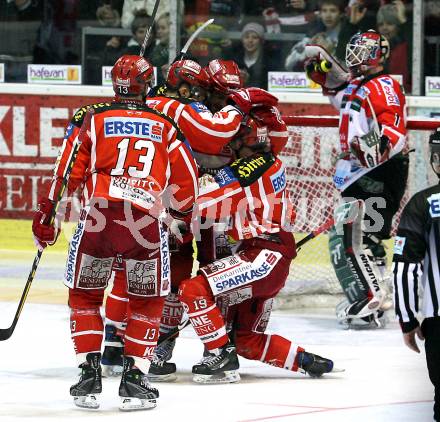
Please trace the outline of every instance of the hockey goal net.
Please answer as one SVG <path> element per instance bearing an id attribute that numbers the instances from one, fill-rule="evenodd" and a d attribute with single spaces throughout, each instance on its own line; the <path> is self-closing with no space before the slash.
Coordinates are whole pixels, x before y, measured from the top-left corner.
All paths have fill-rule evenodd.
<path id="1" fill-rule="evenodd" d="M 339 142 L 338 135 L 338 118 L 334 116 L 301 117 L 283 116 L 289 128 L 289 141 L 281 156 L 286 167 L 287 185 L 296 208 L 297 214 L 294 230 L 297 241 L 327 221 L 332 215 L 334 207 L 340 197 L 332 182 L 332 178 L 336 153 Z M 288 280 L 285 287 L 277 298 L 277 306 L 282 308 L 313 307 L 333 307 L 344 297 L 330 262 L 327 234 L 324 233 L 302 247 L 292 265 Z M 413 193 L 433 183 L 438 179 L 430 169 L 428 147 L 428 138 L 431 131 L 440 125 L 440 121 L 408 118 L 408 150 L 414 150 L 410 155 L 410 168 L 407 189 L 402 202 L 402 207 Z M 388 261 L 389 265 L 392 254 L 392 240 L 386 241 Z M 401 211 L 395 217 L 394 225 L 395 229 Z"/>

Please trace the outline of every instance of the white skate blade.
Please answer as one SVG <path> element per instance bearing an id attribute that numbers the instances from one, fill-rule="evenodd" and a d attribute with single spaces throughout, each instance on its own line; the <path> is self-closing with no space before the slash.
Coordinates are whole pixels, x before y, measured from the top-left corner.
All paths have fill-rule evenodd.
<path id="1" fill-rule="evenodd" d="M 120 402 L 119 409 L 122 411 L 128 411 L 145 410 L 154 408 L 157 406 L 156 399 L 144 399 L 124 397 L 120 397 Z"/>
<path id="2" fill-rule="evenodd" d="M 178 377 L 177 376 L 174 372 L 170 374 L 159 375 L 153 374 L 147 374 L 148 380 L 151 382 L 172 382 L 176 381 Z"/>
<path id="3" fill-rule="evenodd" d="M 98 395 L 96 394 L 88 394 L 90 395 L 82 396 L 77 396 L 73 397 L 74 401 L 74 403 L 77 407 L 89 409 L 98 409 L 100 405 L 98 401 Z"/>
<path id="4" fill-rule="evenodd" d="M 193 381 L 197 383 L 206 384 L 219 384 L 232 383 L 239 382 L 241 378 L 238 371 L 233 370 L 231 371 L 225 371 L 222 373 L 211 375 L 193 374 Z"/>
<path id="5" fill-rule="evenodd" d="M 328 372 L 331 373 L 340 373 L 345 372 L 345 369 L 343 368 L 339 368 L 333 367 L 332 371 Z"/>
<path id="6" fill-rule="evenodd" d="M 116 365 L 105 365 L 101 363 L 102 371 L 102 377 L 108 378 L 113 377 L 117 377 L 121 376 L 123 368 L 122 366 Z"/>

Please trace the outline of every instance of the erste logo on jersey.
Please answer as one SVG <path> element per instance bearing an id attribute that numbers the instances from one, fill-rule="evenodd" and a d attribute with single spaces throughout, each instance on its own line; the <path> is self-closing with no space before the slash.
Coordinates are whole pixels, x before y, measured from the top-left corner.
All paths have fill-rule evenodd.
<path id="1" fill-rule="evenodd" d="M 285 189 L 286 185 L 286 177 L 285 173 L 284 168 L 279 169 L 274 175 L 270 176 L 270 180 L 271 180 L 273 188 L 276 194 L 277 193 L 278 193 Z"/>
<path id="2" fill-rule="evenodd" d="M 200 102 L 194 102 L 190 104 L 191 108 L 192 108 L 198 113 L 206 112 L 210 110 L 202 103 Z"/>
<path id="3" fill-rule="evenodd" d="M 400 101 L 397 94 L 394 89 L 392 79 L 388 77 L 384 77 L 379 79 L 380 84 L 385 95 L 387 105 L 401 106 L 400 105 Z"/>
<path id="4" fill-rule="evenodd" d="M 234 175 L 229 167 L 226 167 L 222 169 L 218 171 L 218 172 L 215 176 L 215 180 L 218 184 L 221 187 L 225 186 L 235 181 L 237 181 L 237 179 Z"/>
<path id="5" fill-rule="evenodd" d="M 131 136 L 141 138 L 145 138 L 153 141 L 162 142 L 162 134 L 164 126 L 163 123 L 144 118 L 110 117 L 106 117 L 104 120 L 104 131 L 105 137 L 126 136 Z"/>
<path id="6" fill-rule="evenodd" d="M 432 218 L 439 218 L 440 216 L 440 193 L 437 193 L 432 195 L 427 199 L 430 205 L 429 211 Z"/>

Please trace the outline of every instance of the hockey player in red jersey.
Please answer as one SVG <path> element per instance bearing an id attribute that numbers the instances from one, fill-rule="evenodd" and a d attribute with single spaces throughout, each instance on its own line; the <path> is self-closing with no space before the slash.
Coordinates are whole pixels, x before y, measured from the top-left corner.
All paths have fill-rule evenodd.
<path id="1" fill-rule="evenodd" d="M 285 171 L 282 162 L 270 152 L 267 127 L 258 125 L 252 118 L 247 118 L 236 138 L 231 144 L 239 158 L 230 165 L 223 168 L 214 177 L 214 182 L 203 189 L 196 204 L 200 216 L 206 219 L 205 224 L 222 221 L 228 228 L 225 234 L 236 241 L 235 251 L 232 255 L 201 267 L 198 276 L 183 282 L 180 287 L 179 295 L 195 331 L 209 352 L 201 362 L 193 367 L 194 381 L 202 383 L 234 382 L 239 381 L 237 353 L 249 359 L 257 360 L 293 371 L 303 370 L 313 376 L 319 376 L 333 369 L 333 362 L 308 352 L 291 341 L 280 336 L 265 334 L 273 299 L 283 286 L 288 276 L 290 265 L 296 254 L 294 237 L 285 229 L 293 223 L 294 212 L 287 193 Z M 222 299 L 222 306 L 227 308 L 227 321 L 233 323 L 234 345 L 230 342 L 221 310 L 215 305 L 218 298 Z"/>
<path id="2" fill-rule="evenodd" d="M 190 211 L 198 193 L 196 164 L 177 126 L 172 120 L 145 105 L 142 99 L 153 72 L 152 66 L 140 56 L 122 56 L 111 69 L 115 98 L 113 102 L 95 110 L 70 177 L 68 189 L 72 191 L 85 180 L 84 194 L 86 202 L 81 212 L 80 220 L 70 244 L 64 282 L 69 288 L 69 302 L 72 339 L 81 373 L 79 382 L 71 387 L 70 391 L 77 407 L 98 408 L 97 396 L 101 391 L 101 345 L 103 334 L 103 322 L 99 311 L 115 260 L 119 257 L 125 274 L 129 310 L 124 342 L 123 371 L 119 391 L 121 410 L 145 409 L 155 407 L 159 392 L 150 386 L 146 376 L 157 340 L 164 299 L 170 289 L 169 253 L 167 228 L 160 221 L 166 206 L 178 213 Z M 47 217 L 50 213 L 72 148 L 72 138 L 67 136 L 56 165 L 54 179 L 48 197 L 42 199 L 33 223 L 33 233 L 42 248 L 55 240 L 56 230 L 47 225 Z"/>
<path id="3" fill-rule="evenodd" d="M 383 311 L 392 306 L 387 297 L 384 275 L 386 267 L 386 254 L 381 240 L 390 238 L 392 218 L 399 208 L 406 184 L 408 169 L 408 156 L 402 152 L 406 141 L 406 120 L 405 97 L 398 82 L 389 75 L 384 73 L 384 62 L 388 59 L 390 47 L 386 38 L 373 30 L 353 35 L 346 49 L 346 63 L 349 73 L 345 72 L 333 57 L 319 46 L 307 46 L 311 57 L 306 66 L 309 76 L 323 87 L 331 102 L 340 112 L 339 132 L 340 136 L 340 154 L 336 163 L 334 183 L 341 192 L 344 203 L 334 211 L 339 215 L 351 213 L 354 206 L 359 208 L 356 218 L 350 224 L 339 223 L 330 236 L 330 250 L 335 272 L 348 299 L 337 308 L 338 318 L 342 323 L 378 326 L 383 326 Z M 323 58 L 331 63 L 324 72 L 321 65 Z"/>
<path id="4" fill-rule="evenodd" d="M 190 61 L 182 61 L 174 63 L 169 71 L 166 90 L 163 97 L 147 98 L 147 104 L 164 112 L 177 120 L 185 137 L 192 147 L 201 174 L 215 171 L 232 161 L 232 151 L 228 146 L 224 146 L 225 139 L 229 141 L 239 128 L 243 113 L 232 105 L 226 106 L 227 94 L 240 87 L 237 83 L 239 79 L 239 71 L 234 62 L 218 61 L 214 79 L 210 72 L 205 72 L 197 63 Z M 183 312 L 182 307 L 177 297 L 177 290 L 181 281 L 190 277 L 193 266 L 193 258 L 192 235 L 186 233 L 184 241 L 171 233 L 170 242 L 172 277 L 171 291 L 165 302 L 160 331 L 161 335 L 165 335 L 179 325 Z M 124 327 L 126 294 L 122 276 L 116 270 L 113 289 L 107 299 L 106 308 L 106 345 L 103 356 L 104 367 L 107 375 L 117 375 L 119 371 L 120 358 L 123 348 L 123 337 L 116 331 Z M 176 367 L 174 363 L 167 362 L 171 357 L 175 342 L 173 338 L 162 343 L 157 347 L 149 375 L 150 379 L 157 381 L 170 381 L 175 379 Z M 261 90 L 250 90 L 246 99 L 240 101 L 242 108 L 249 109 L 254 105 L 249 100 L 256 101 L 261 118 L 273 120 L 276 98 Z M 213 114 L 199 100 L 206 97 L 207 91 L 214 85 L 225 93 L 224 105 L 220 112 Z M 277 146 L 284 145 L 287 140 L 287 131 L 282 121 L 284 131 L 275 131 L 271 132 Z M 202 146 L 206 149 L 206 153 L 201 151 Z M 207 262 L 203 255 L 201 260 Z M 204 246 L 198 250 L 204 250 Z"/>

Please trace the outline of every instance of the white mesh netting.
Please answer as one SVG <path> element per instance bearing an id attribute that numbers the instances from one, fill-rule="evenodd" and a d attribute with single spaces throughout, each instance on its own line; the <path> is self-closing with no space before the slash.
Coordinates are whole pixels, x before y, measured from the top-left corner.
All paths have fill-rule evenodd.
<path id="1" fill-rule="evenodd" d="M 338 142 L 337 118 L 301 118 L 301 124 L 310 126 L 289 126 L 289 141 L 281 156 L 287 171 L 287 184 L 297 211 L 297 220 L 294 227 L 296 241 L 327 221 L 332 215 L 333 209 L 340 196 L 332 184 L 333 162 Z M 330 262 L 326 234 L 324 233 L 302 247 L 292 265 L 288 281 L 285 287 L 277 297 L 277 306 L 283 308 L 334 306 L 344 297 Z M 415 149 L 410 155 L 410 167 L 407 190 L 402 204 L 403 206 L 413 193 L 435 182 L 437 178 L 430 168 L 428 149 L 429 126 L 422 130 L 425 125 L 410 120 L 409 127 L 418 128 L 408 131 L 408 149 Z M 392 255 L 392 240 L 386 242 L 389 261 Z M 394 226 L 398 220 L 397 214 Z"/>

